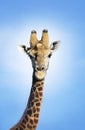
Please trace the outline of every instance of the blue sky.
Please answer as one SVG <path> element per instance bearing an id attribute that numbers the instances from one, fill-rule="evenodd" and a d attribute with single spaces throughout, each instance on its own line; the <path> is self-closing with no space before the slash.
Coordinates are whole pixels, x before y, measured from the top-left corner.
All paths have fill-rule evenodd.
<path id="1" fill-rule="evenodd" d="M 41 1 L 37 0 L 36 1 L 30 0 L 0 0 L 0 120 L 0 130 L 7 130 L 19 120 L 25 108 L 29 94 L 31 86 L 32 76 L 32 69 L 30 59 L 25 55 L 21 55 L 18 51 L 16 46 L 19 44 L 25 44 L 29 46 L 29 37 L 31 29 L 36 29 L 38 34 L 38 38 L 41 38 L 41 33 L 44 28 L 48 29 L 49 35 L 50 43 L 56 40 L 61 40 L 61 43 L 57 51 L 53 55 L 50 61 L 50 66 L 48 72 L 46 76 L 44 91 L 43 103 L 42 104 L 40 116 L 40 120 L 38 125 L 37 130 L 54 130 L 52 129 L 59 130 L 85 130 L 85 71 L 85 52 L 84 54 L 85 46 L 85 18 L 84 14 L 85 10 L 85 4 L 84 0 L 79 1 L 75 0 L 45 0 Z"/>

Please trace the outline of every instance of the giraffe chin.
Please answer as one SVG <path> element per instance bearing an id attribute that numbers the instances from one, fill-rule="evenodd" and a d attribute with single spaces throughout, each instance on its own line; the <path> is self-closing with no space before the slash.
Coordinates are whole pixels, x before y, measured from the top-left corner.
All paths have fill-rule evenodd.
<path id="1" fill-rule="evenodd" d="M 36 71 L 35 74 L 36 78 L 40 80 L 44 79 L 46 74 L 46 72 L 42 71 Z"/>

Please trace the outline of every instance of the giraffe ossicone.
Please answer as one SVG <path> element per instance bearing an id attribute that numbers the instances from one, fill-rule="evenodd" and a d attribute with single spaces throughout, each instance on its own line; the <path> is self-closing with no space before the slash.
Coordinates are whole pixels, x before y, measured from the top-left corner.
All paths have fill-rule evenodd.
<path id="1" fill-rule="evenodd" d="M 56 41 L 50 44 L 52 45 L 49 45 L 49 43 L 48 30 L 44 29 L 42 32 L 42 35 L 41 40 L 38 40 L 37 37 L 37 32 L 35 30 L 31 31 L 30 40 L 30 47 L 28 47 L 24 45 L 21 45 L 17 48 L 21 51 L 22 51 L 27 54 L 30 58 L 32 63 L 33 71 L 33 77 L 31 90 L 27 105 L 25 111 L 22 116 L 22 117 L 18 123 L 13 127 L 9 130 L 35 130 L 37 126 L 39 118 L 40 108 L 42 100 L 43 93 L 44 81 L 46 74 L 47 71 L 49 66 L 49 59 L 50 59 L 53 52 L 57 47 L 59 42 L 61 41 Z"/>

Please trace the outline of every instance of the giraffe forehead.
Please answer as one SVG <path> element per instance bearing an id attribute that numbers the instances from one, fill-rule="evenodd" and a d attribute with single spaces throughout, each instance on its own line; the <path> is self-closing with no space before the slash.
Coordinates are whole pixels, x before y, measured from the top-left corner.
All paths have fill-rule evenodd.
<path id="1" fill-rule="evenodd" d="M 35 49 L 34 47 L 35 54 L 37 54 L 39 56 L 43 56 L 49 54 L 50 50 L 50 49 L 45 47 L 43 44 L 39 43 L 37 43 Z"/>
<path id="2" fill-rule="evenodd" d="M 41 43 L 37 43 L 36 45 L 37 49 L 44 49 L 44 45 Z"/>

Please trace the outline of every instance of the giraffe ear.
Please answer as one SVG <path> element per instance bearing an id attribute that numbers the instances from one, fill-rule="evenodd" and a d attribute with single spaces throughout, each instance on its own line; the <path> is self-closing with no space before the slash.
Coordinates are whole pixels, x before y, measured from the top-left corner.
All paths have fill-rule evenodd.
<path id="1" fill-rule="evenodd" d="M 56 41 L 54 42 L 50 45 L 51 52 L 52 51 L 54 51 L 58 48 L 60 41 Z"/>
<path id="2" fill-rule="evenodd" d="M 30 48 L 29 48 L 24 45 L 18 45 L 17 48 L 18 49 L 20 53 L 25 54 L 25 53 L 29 53 Z"/>

